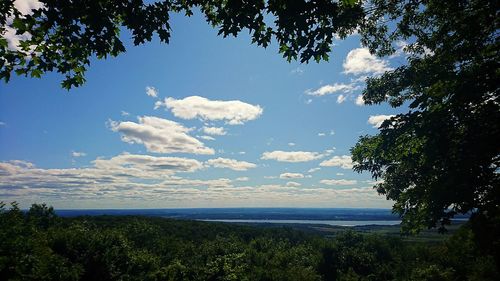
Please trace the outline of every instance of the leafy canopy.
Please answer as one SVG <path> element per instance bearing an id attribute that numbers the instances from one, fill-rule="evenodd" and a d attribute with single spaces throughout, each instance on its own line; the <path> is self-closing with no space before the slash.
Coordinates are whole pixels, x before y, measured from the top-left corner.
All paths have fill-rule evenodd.
<path id="1" fill-rule="evenodd" d="M 500 197 L 500 102 L 498 94 L 499 76 L 498 1 L 389 1 L 373 1 L 375 12 L 373 20 L 384 14 L 397 27 L 390 33 L 388 26 L 380 25 L 364 41 L 375 51 L 384 53 L 384 44 L 379 44 L 377 40 L 385 42 L 404 39 L 414 41 L 406 48 L 410 55 L 406 64 L 375 78 L 369 78 L 363 96 L 367 104 L 377 104 L 386 102 L 395 108 L 408 103 L 409 111 L 384 122 L 378 135 L 361 137 L 351 151 L 357 172 L 367 171 L 382 182 L 376 185 L 378 192 L 395 201 L 394 210 L 403 216 L 404 231 L 415 232 L 424 227 L 445 226 L 456 213 L 476 213 L 472 216 L 485 216 L 492 219 L 499 215 Z"/>
<path id="2" fill-rule="evenodd" d="M 9 81 L 12 73 L 40 78 L 45 72 L 57 71 L 65 76 L 61 86 L 68 89 L 82 85 L 85 81 L 84 75 L 92 57 L 102 59 L 108 56 L 116 56 L 126 51 L 119 34 L 122 30 L 127 29 L 131 32 L 134 45 L 139 45 L 152 40 L 155 35 L 164 43 L 168 43 L 171 31 L 169 21 L 171 13 L 183 13 L 187 16 L 191 16 L 194 10 L 199 9 L 208 23 L 219 29 L 219 36 L 235 36 L 244 30 L 250 32 L 253 43 L 265 47 L 269 45 L 273 36 L 278 43 L 280 53 L 289 60 L 298 59 L 302 62 L 307 62 L 311 59 L 317 60 L 327 60 L 335 36 L 344 37 L 353 32 L 364 16 L 363 9 L 354 0 L 332 1 L 325 0 L 313 1 L 291 1 L 277 0 L 265 1 L 231 0 L 226 1 L 206 0 L 168 0 L 145 3 L 141 0 L 102 0 L 98 1 L 78 0 L 71 1 L 41 0 L 42 7 L 26 15 L 21 14 L 13 5 L 14 0 L 7 0 L 0 5 L 0 34 L 11 28 L 24 38 L 16 49 L 9 45 L 6 39 L 0 39 L 0 78 Z"/>

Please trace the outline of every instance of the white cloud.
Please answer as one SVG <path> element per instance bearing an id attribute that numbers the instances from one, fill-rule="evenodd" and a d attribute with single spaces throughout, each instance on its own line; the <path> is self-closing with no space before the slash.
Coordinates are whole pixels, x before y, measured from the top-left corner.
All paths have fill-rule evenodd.
<path id="1" fill-rule="evenodd" d="M 238 153 L 238 154 L 243 155 L 247 154 L 246 153 L 245 151 L 241 151 L 239 152 Z"/>
<path id="2" fill-rule="evenodd" d="M 339 167 L 343 169 L 351 169 L 353 166 L 351 157 L 347 155 L 343 155 L 341 156 L 334 156 L 330 159 L 324 161 L 319 164 L 320 166 L 325 167 Z"/>
<path id="3" fill-rule="evenodd" d="M 210 136 L 204 135 L 201 136 L 197 136 L 200 138 L 205 140 L 209 140 L 212 141 L 216 139 Z"/>
<path id="4" fill-rule="evenodd" d="M 373 74 L 378 75 L 382 74 L 387 71 L 392 70 L 389 66 L 387 61 L 380 59 L 373 55 L 369 52 L 368 48 L 358 48 L 350 51 L 347 56 L 343 64 L 344 73 L 349 74 L 359 75 L 364 74 Z"/>
<path id="5" fill-rule="evenodd" d="M 205 154 L 214 154 L 214 150 L 206 147 L 201 141 L 187 134 L 193 129 L 187 128 L 176 122 L 170 120 L 149 116 L 138 117 L 139 123 L 128 121 L 123 122 L 109 121 L 109 125 L 113 131 L 118 132 L 122 134 L 122 140 L 129 143 L 134 143 L 143 144 L 149 152 L 162 153 L 182 153 Z"/>
<path id="6" fill-rule="evenodd" d="M 291 181 L 286 183 L 286 187 L 297 187 L 301 186 L 301 184 L 296 182 Z"/>
<path id="7" fill-rule="evenodd" d="M 357 183 L 357 181 L 355 180 L 349 180 L 341 179 L 337 180 L 333 179 L 324 179 L 326 180 L 321 180 L 320 183 L 327 185 L 339 185 L 343 186 L 348 185 L 356 185 Z"/>
<path id="8" fill-rule="evenodd" d="M 346 93 L 352 92 L 358 88 L 353 84 L 336 83 L 332 85 L 325 85 L 316 90 L 312 91 L 313 90 L 307 90 L 304 92 L 308 95 L 317 96 L 322 96 L 339 92 Z"/>
<path id="9" fill-rule="evenodd" d="M 121 115 L 124 116 L 129 116 L 130 114 L 130 113 L 125 111 L 121 111 Z"/>
<path id="10" fill-rule="evenodd" d="M 22 34 L 16 34 L 16 30 L 8 26 L 4 26 L 5 30 L 0 36 L 7 40 L 8 48 L 13 51 L 18 51 L 23 52 L 19 45 L 20 41 L 27 40 L 31 38 L 31 34 L 29 32 L 25 32 Z M 33 14 L 32 10 L 43 8 L 44 4 L 36 0 L 15 0 L 14 2 L 14 6 L 23 16 Z M 13 16 L 7 18 L 7 23 L 11 23 L 13 19 Z M 33 51 L 33 48 L 30 49 Z"/>
<path id="11" fill-rule="evenodd" d="M 212 121 L 223 120 L 228 124 L 232 125 L 243 124 L 248 121 L 255 120 L 263 113 L 263 109 L 258 105 L 253 105 L 237 100 L 227 101 L 211 100 L 198 96 L 192 96 L 177 100 L 170 97 L 165 99 L 164 102 L 156 102 L 155 109 L 164 106 L 171 110 L 175 117 L 186 119 L 193 119 L 197 118 L 204 121 L 208 120 Z"/>
<path id="12" fill-rule="evenodd" d="M 288 146 L 295 146 L 296 144 L 292 142 L 290 142 L 289 141 Z"/>
<path id="13" fill-rule="evenodd" d="M 126 184 L 132 184 L 141 179 L 156 180 L 179 179 L 171 176 L 176 173 L 183 172 L 193 172 L 202 168 L 203 164 L 194 159 L 181 158 L 177 157 L 157 157 L 146 155 L 125 154 L 125 153 L 108 159 L 98 158 L 92 161 L 93 166 L 88 168 L 54 169 L 44 169 L 36 168 L 33 164 L 21 161 L 0 162 L 0 174 L 5 180 L 6 186 L 29 186 L 29 188 L 43 187 L 56 189 L 61 188 L 65 188 L 101 187 L 112 188 L 121 187 L 125 188 Z M 0 184 L 0 188 L 4 185 Z"/>
<path id="14" fill-rule="evenodd" d="M 232 159 L 224 158 L 219 158 L 221 157 L 214 159 L 209 159 L 207 162 L 209 165 L 218 168 L 227 168 L 238 171 L 245 171 L 249 169 L 254 168 L 257 166 L 256 164 L 244 161 L 240 161 Z"/>
<path id="15" fill-rule="evenodd" d="M 144 89 L 146 89 L 146 94 L 151 97 L 156 98 L 158 97 L 158 90 L 154 87 L 148 86 Z"/>
<path id="16" fill-rule="evenodd" d="M 22 34 L 16 34 L 16 30 L 10 27 L 6 26 L 5 29 L 4 33 L 0 35 L 5 39 L 6 39 L 8 45 L 8 49 L 12 50 L 13 51 L 19 51 L 21 52 L 22 50 L 20 46 L 20 41 L 28 40 L 31 38 L 31 34 L 27 32 L 26 32 Z"/>
<path id="17" fill-rule="evenodd" d="M 373 115 L 371 116 L 370 116 L 367 122 L 369 124 L 373 125 L 374 128 L 379 128 L 385 120 L 389 119 L 395 116 L 396 115 Z"/>
<path id="18" fill-rule="evenodd" d="M 282 162 L 306 162 L 322 158 L 324 155 L 316 152 L 298 151 L 274 151 L 270 152 L 264 152 L 261 157 L 261 159 L 266 160 L 274 160 Z"/>
<path id="19" fill-rule="evenodd" d="M 222 178 L 205 180 L 186 179 L 173 175 L 182 172 L 192 172 L 202 168 L 203 164 L 194 159 L 174 157 L 156 157 L 145 155 L 134 155 L 125 153 L 109 159 L 99 158 L 93 161 L 94 166 L 87 168 L 53 169 L 36 168 L 33 164 L 21 161 L 0 162 L 0 174 L 2 178 L 0 185 L 0 193 L 18 197 L 31 202 L 37 198 L 49 198 L 53 200 L 58 198 L 64 201 L 76 202 L 87 199 L 95 201 L 105 198 L 109 201 L 131 198 L 141 201 L 145 198 L 156 198 L 163 193 L 167 193 L 172 196 L 185 195 L 189 198 L 194 192 L 193 187 L 222 188 L 232 188 L 231 180 Z"/>
<path id="20" fill-rule="evenodd" d="M 334 130 L 330 130 L 329 134 L 332 136 L 335 135 L 335 131 Z"/>
<path id="21" fill-rule="evenodd" d="M 396 50 L 395 53 L 390 56 L 390 58 L 393 58 L 407 55 L 406 50 L 406 49 L 409 45 L 408 42 L 401 40 L 397 41 L 395 43 Z"/>
<path id="22" fill-rule="evenodd" d="M 222 127 L 205 127 L 207 126 L 203 127 L 203 131 L 205 134 L 212 135 L 226 135 L 226 132 L 224 128 Z"/>
<path id="23" fill-rule="evenodd" d="M 339 104 L 343 103 L 346 99 L 346 96 L 342 94 L 340 94 L 339 96 L 338 94 L 337 101 L 335 101 Z"/>
<path id="24" fill-rule="evenodd" d="M 248 181 L 249 179 L 249 177 L 239 177 L 234 180 L 238 181 Z"/>
<path id="25" fill-rule="evenodd" d="M 5 126 L 8 125 L 4 122 L 0 121 L 0 126 Z"/>
<path id="26" fill-rule="evenodd" d="M 312 168 L 308 170 L 308 173 L 313 173 L 320 170 L 322 168 L 316 167 L 318 168 Z"/>
<path id="27" fill-rule="evenodd" d="M 155 157 L 144 155 L 123 154 L 109 159 L 97 159 L 93 167 L 85 168 L 55 169 L 36 168 L 33 164 L 21 161 L 0 162 L 0 193 L 10 200 L 20 202 L 23 208 L 28 207 L 31 202 L 47 202 L 59 208 L 71 207 L 78 208 L 113 207 L 117 208 L 130 207 L 138 208 L 151 207 L 229 207 L 243 206 L 256 207 L 274 206 L 279 207 L 295 206 L 300 207 L 328 207 L 334 205 L 338 207 L 368 207 L 389 208 L 392 204 L 370 187 L 362 188 L 351 187 L 342 189 L 322 187 L 297 188 L 292 184 L 272 184 L 234 187 L 231 179 L 224 178 L 206 179 L 202 180 L 198 179 L 183 178 L 172 174 L 203 169 L 203 164 L 195 160 L 172 157 Z"/>
<path id="28" fill-rule="evenodd" d="M 326 135 L 326 133 L 321 132 L 317 134 L 319 137 L 327 136 Z"/>
<path id="29" fill-rule="evenodd" d="M 83 157 L 87 155 L 85 154 L 87 153 L 83 152 L 72 151 L 71 155 L 74 157 Z"/>
<path id="30" fill-rule="evenodd" d="M 336 173 L 337 176 L 343 176 L 345 174 L 343 173 Z"/>
<path id="31" fill-rule="evenodd" d="M 364 98 L 363 100 L 363 95 L 359 95 L 356 97 L 355 104 L 359 106 L 363 106 L 365 103 Z"/>
<path id="32" fill-rule="evenodd" d="M 325 156 L 330 155 L 334 152 L 336 148 L 334 147 L 331 149 L 325 150 Z"/>
<path id="33" fill-rule="evenodd" d="M 304 175 L 300 173 L 284 173 L 280 174 L 279 178 L 282 179 L 295 179 L 304 178 Z"/>
<path id="34" fill-rule="evenodd" d="M 32 10 L 38 9 L 43 7 L 44 5 L 40 1 L 36 0 L 15 0 L 14 3 L 15 8 L 24 15 L 27 15 L 32 13 Z"/>
<path id="35" fill-rule="evenodd" d="M 197 160 L 193 159 L 177 157 L 158 157 L 146 155 L 142 155 L 123 153 L 108 160 L 100 158 L 93 161 L 95 167 L 104 171 L 110 171 L 110 175 L 115 171 L 124 174 L 133 175 L 150 178 L 162 178 L 160 173 L 171 174 L 178 172 L 193 172 L 202 168 L 203 168 L 203 164 Z M 148 173 L 152 173 L 148 176 L 146 174 Z"/>

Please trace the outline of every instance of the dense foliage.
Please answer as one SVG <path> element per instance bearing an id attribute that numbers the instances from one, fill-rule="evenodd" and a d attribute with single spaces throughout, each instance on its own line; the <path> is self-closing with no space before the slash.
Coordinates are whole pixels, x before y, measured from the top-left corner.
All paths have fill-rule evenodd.
<path id="1" fill-rule="evenodd" d="M 125 216 L 112 216 L 61 218 L 55 216 L 54 211 L 44 205 L 35 205 L 27 212 L 23 212 L 14 205 L 9 209 L 0 208 L 0 280 L 7 280 L 296 280 L 300 281 L 315 280 L 497 280 L 498 273 L 491 257 L 479 255 L 472 241 L 470 231 L 463 229 L 447 242 L 432 244 L 403 242 L 399 239 L 373 235 L 364 235 L 349 231 L 330 239 L 285 228 L 261 228 L 218 223 L 169 220 L 171 219 Z"/>
<path id="2" fill-rule="evenodd" d="M 481 230 L 476 231 L 477 236 L 488 232 L 493 237 L 500 237 L 500 108 L 499 89 L 500 73 L 499 36 L 499 2 L 478 0 L 464 1 L 431 1 L 373 1 L 374 9 L 373 22 L 384 13 L 390 24 L 398 26 L 392 29 L 388 26 L 381 24 L 365 38 L 367 44 L 377 53 L 384 53 L 384 42 L 407 40 L 408 63 L 385 73 L 381 76 L 368 79 L 363 97 L 367 104 L 389 103 L 392 107 L 398 107 L 406 103 L 410 108 L 407 112 L 396 115 L 383 123 L 379 134 L 374 136 L 363 136 L 352 150 L 355 171 L 369 171 L 374 178 L 382 180 L 376 187 L 378 192 L 395 201 L 394 210 L 402 216 L 404 230 L 414 233 L 425 227 L 445 226 L 456 213 L 474 213 L 471 219 L 480 222 Z M 500 243 L 493 239 L 481 239 L 492 252 L 500 253 Z"/>
<path id="3" fill-rule="evenodd" d="M 43 5 L 29 14 L 23 14 L 14 7 L 14 0 L 7 0 L 0 3 L 0 34 L 12 28 L 21 38 L 21 44 L 13 49 L 4 38 L 0 38 L 0 79 L 9 80 L 12 73 L 34 77 L 40 77 L 46 72 L 56 71 L 65 75 L 62 85 L 68 89 L 85 83 L 84 75 L 92 57 L 102 58 L 119 55 L 127 50 L 119 34 L 126 31 L 131 33 L 134 46 L 151 41 L 155 35 L 164 43 L 168 43 L 171 31 L 169 22 L 171 13 L 182 13 L 190 17 L 195 11 L 201 11 L 209 24 L 218 28 L 220 36 L 235 36 L 244 30 L 251 34 L 252 42 L 264 47 L 268 47 L 273 37 L 278 43 L 280 52 L 288 59 L 299 59 L 303 61 L 327 59 L 335 36 L 343 37 L 353 32 L 363 16 L 363 9 L 352 0 L 336 1 L 282 1 L 278 0 L 262 1 L 231 0 L 227 1 L 207 0 L 174 0 L 152 1 L 132 0 L 128 1 L 116 0 L 91 1 L 87 0 L 60 1 L 54 0 L 39 0 Z"/>

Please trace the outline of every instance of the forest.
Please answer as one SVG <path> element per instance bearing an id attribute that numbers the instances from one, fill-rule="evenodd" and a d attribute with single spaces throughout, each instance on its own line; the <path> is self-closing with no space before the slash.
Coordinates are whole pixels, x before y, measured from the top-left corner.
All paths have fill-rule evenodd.
<path id="1" fill-rule="evenodd" d="M 83 216 L 71 218 L 57 217 L 53 208 L 42 204 L 34 204 L 28 211 L 23 211 L 14 203 L 8 206 L 2 202 L 0 212 L 0 280 L 7 280 L 298 280 L 302 281 L 311 280 L 498 280 L 498 269 L 492 256 L 482 254 L 475 244 L 473 233 L 466 224 L 447 239 L 437 242 L 411 242 L 401 238 L 346 230 L 329 237 L 304 232 L 287 227 L 260 227 L 220 223 L 169 219 L 157 217 L 125 216 Z"/>

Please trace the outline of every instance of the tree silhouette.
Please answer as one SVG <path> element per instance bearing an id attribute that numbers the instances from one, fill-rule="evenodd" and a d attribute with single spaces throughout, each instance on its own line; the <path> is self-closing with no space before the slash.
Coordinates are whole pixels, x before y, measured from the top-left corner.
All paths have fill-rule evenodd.
<path id="1" fill-rule="evenodd" d="M 298 59 L 302 62 L 308 62 L 311 58 L 318 61 L 322 59 L 327 60 L 334 36 L 343 37 L 353 32 L 364 16 L 362 7 L 351 0 L 345 0 L 340 2 L 323 0 L 315 1 L 256 1 L 234 0 L 225 1 L 203 0 L 166 0 L 147 4 L 140 0 L 104 0 L 98 1 L 78 0 L 70 1 L 42 0 L 43 6 L 27 14 L 18 11 L 11 0 L 2 2 L 0 6 L 0 33 L 5 33 L 7 29 L 15 31 L 21 37 L 19 46 L 9 46 L 7 39 L 0 39 L 0 78 L 8 81 L 12 73 L 34 77 L 41 77 L 45 72 L 57 71 L 65 76 L 61 86 L 67 89 L 82 85 L 85 81 L 84 75 L 92 57 L 102 59 L 108 56 L 116 56 L 126 51 L 119 33 L 124 29 L 128 29 L 132 35 L 134 45 L 139 45 L 152 40 L 154 35 L 158 36 L 161 42 L 169 43 L 171 29 L 169 23 L 170 13 L 182 13 L 190 17 L 195 9 L 200 9 L 207 22 L 219 29 L 219 36 L 236 36 L 244 30 L 248 30 L 252 38 L 252 42 L 260 46 L 267 47 L 273 37 L 278 42 L 279 50 L 288 60 Z M 271 24 L 266 23 L 265 16 L 273 19 Z"/>

